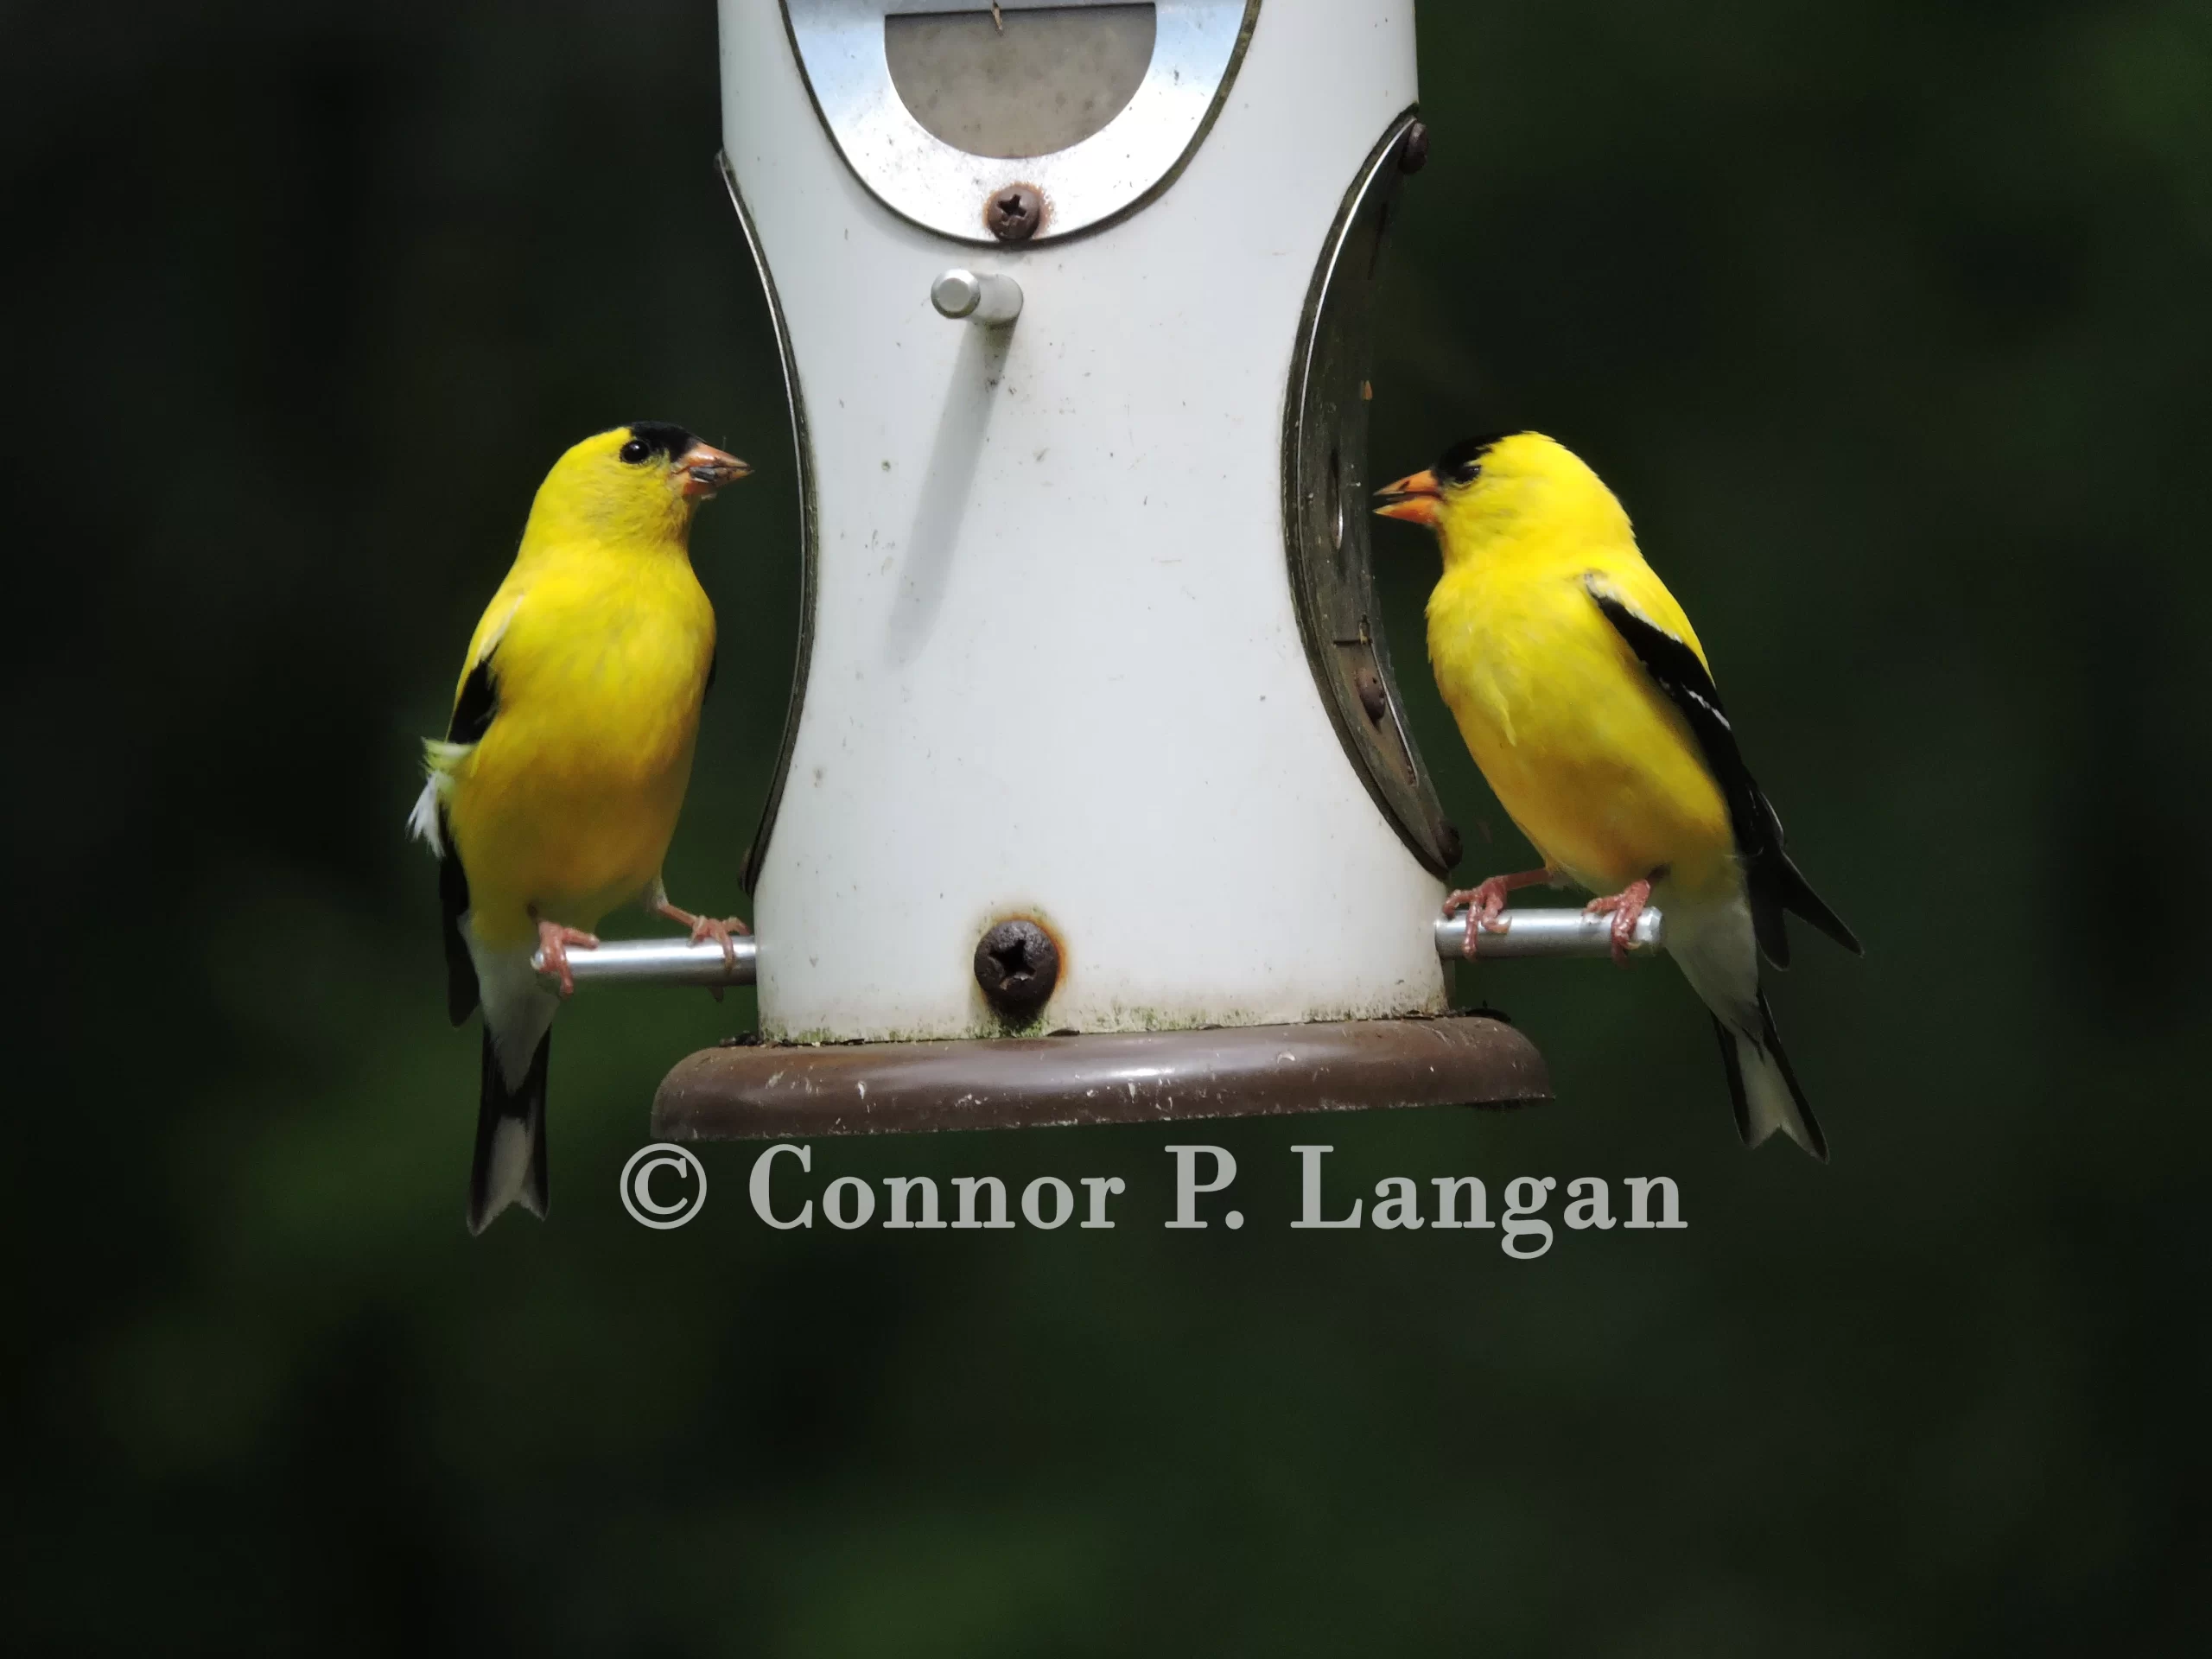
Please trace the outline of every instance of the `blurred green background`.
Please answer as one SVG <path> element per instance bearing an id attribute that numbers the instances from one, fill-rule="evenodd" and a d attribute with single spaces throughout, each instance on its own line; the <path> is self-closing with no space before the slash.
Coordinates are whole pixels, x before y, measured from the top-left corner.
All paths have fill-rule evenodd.
<path id="1" fill-rule="evenodd" d="M 817 1145 L 817 1173 L 1127 1174 L 1116 1232 L 770 1234 L 742 1212 L 747 1147 L 707 1148 L 716 1200 L 683 1232 L 648 1235 L 617 1208 L 614 1179 L 669 1063 L 752 1020 L 747 997 L 592 994 L 564 1014 L 554 1096 L 556 1219 L 462 1232 L 477 1039 L 443 1022 L 432 866 L 399 833 L 463 643 L 550 458 L 580 434 L 640 415 L 683 421 L 760 464 L 761 478 L 703 518 L 696 553 L 728 638 L 670 885 L 690 903 L 730 905 L 782 720 L 795 607 L 791 461 L 761 301 L 716 176 L 715 25 L 709 5 L 289 3 L 6 9 L 0 51 L 8 487 L 17 876 L 29 906 L 7 1189 L 17 1362 L 8 1369 L 17 1650 L 865 1654 L 1510 1652 L 1717 1655 L 2202 1650 L 2208 1510 L 2203 906 L 2212 357 L 2212 8 L 2200 3 L 1424 3 L 1419 20 L 1433 160 L 1406 196 L 1382 320 L 1374 467 L 1389 477 L 1469 430 L 1532 424 L 1568 440 L 1615 485 L 1700 629 L 1803 864 L 1871 945 L 1856 963 L 1809 938 L 1777 1003 L 1836 1149 L 1834 1166 L 1736 1146 L 1706 1020 L 1670 970 L 1520 963 L 1483 982 L 1551 1058 L 1556 1106 L 1330 1120 L 1343 1192 L 1391 1173 L 1675 1175 L 1688 1231 L 1570 1235 L 1534 1264 L 1507 1261 L 1494 1233 L 1291 1234 L 1298 1124 L 1205 1128 L 1243 1163 L 1244 1232 L 1164 1233 L 1169 1133 L 1132 1129 Z M 1386 530 L 1389 614 L 1421 738 L 1479 874 L 1526 861 L 1451 733 L 1418 654 L 1430 550 Z"/>

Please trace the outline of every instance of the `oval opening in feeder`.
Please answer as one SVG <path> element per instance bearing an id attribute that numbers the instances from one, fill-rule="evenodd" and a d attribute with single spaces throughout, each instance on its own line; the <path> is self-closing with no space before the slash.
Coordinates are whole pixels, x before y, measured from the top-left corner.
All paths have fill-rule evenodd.
<path id="1" fill-rule="evenodd" d="M 1409 110 L 1400 117 L 1370 153 L 1344 199 L 1309 289 L 1292 369 L 1284 437 L 1284 519 L 1294 599 L 1309 662 L 1347 756 L 1405 845 L 1429 871 L 1441 877 L 1459 861 L 1460 838 L 1446 820 L 1402 718 L 1387 642 L 1380 630 L 1365 513 L 1351 510 L 1364 496 L 1375 279 L 1392 198 L 1405 169 L 1400 159 L 1421 130 Z"/>
<path id="2" fill-rule="evenodd" d="M 1055 7 L 1047 10 L 1003 11 L 996 19 L 987 8 L 885 16 L 885 56 L 893 86 L 907 110 L 925 131 L 964 152 L 996 158 L 1027 158 L 1067 149 L 1103 130 L 1131 101 L 1151 65 L 1157 30 L 1154 3 Z"/>

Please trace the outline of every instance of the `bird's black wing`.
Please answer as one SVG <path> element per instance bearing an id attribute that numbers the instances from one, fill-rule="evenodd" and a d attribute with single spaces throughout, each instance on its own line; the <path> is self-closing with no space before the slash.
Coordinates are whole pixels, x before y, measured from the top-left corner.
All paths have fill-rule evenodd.
<path id="1" fill-rule="evenodd" d="M 444 813 L 441 810 L 439 830 L 442 851 L 439 875 L 442 939 L 448 973 L 448 1016 L 453 1026 L 461 1026 L 478 1005 L 480 990 L 473 961 L 460 924 L 471 906 L 467 879 Z"/>
<path id="2" fill-rule="evenodd" d="M 1586 591 L 1689 726 L 1728 806 L 1737 849 L 1744 866 L 1756 935 L 1762 952 L 1777 967 L 1787 967 L 1790 953 L 1783 912 L 1795 912 L 1855 955 L 1863 949 L 1847 925 L 1814 892 L 1786 854 L 1782 824 L 1742 757 L 1730 720 L 1707 667 L 1687 642 L 1636 612 L 1592 574 L 1583 579 Z"/>
<path id="3" fill-rule="evenodd" d="M 499 696 L 493 667 L 496 646 L 475 664 L 463 683 L 452 713 L 445 741 L 471 746 L 482 739 L 498 712 Z"/>
<path id="4" fill-rule="evenodd" d="M 460 925 L 471 904 L 467 878 L 446 815 L 441 810 L 439 825 L 442 855 L 439 880 L 443 944 L 448 970 L 448 1015 L 453 1025 L 461 1025 L 479 1004 L 480 991 L 473 961 Z M 464 681 L 451 715 L 446 741 L 471 746 L 482 739 L 498 712 L 499 696 L 492 664 L 496 648 L 479 661 Z"/>

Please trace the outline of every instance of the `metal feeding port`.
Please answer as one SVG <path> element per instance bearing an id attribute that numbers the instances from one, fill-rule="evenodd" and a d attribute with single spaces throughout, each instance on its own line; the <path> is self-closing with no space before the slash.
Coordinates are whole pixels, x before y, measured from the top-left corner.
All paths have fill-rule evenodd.
<path id="1" fill-rule="evenodd" d="M 1411 9 L 1390 0 L 723 0 L 723 172 L 769 302 L 791 404 L 804 537 L 799 662 L 774 783 L 746 869 L 759 942 L 572 950 L 575 981 L 758 985 L 759 1033 L 681 1062 L 661 1089 L 656 1125 L 671 1135 L 721 1136 L 1107 1122 L 1542 1098 L 1542 1059 L 1506 1021 L 1449 1013 L 1465 924 L 1436 922 L 1458 848 L 1412 741 L 1374 601 L 1364 506 L 1373 283 L 1401 181 L 1421 165 Z M 1606 953 L 1603 919 L 1529 910 L 1478 941 L 1478 960 Z"/>
<path id="2" fill-rule="evenodd" d="M 1225 96 L 1259 9 L 1259 0 L 1000 0 L 996 7 L 944 0 L 783 0 L 790 29 L 751 27 L 770 22 L 768 4 L 726 8 L 726 34 L 742 32 L 779 60 L 773 66 L 733 59 L 726 99 L 797 60 L 810 99 L 837 155 L 881 207 L 912 224 L 954 239 L 1018 241 L 1070 235 L 1108 221 L 1145 199 L 1185 165 Z"/>
<path id="3" fill-rule="evenodd" d="M 1366 451 L 1371 393 L 1371 301 L 1399 180 L 1426 161 L 1427 130 L 1408 114 L 1383 137 L 1346 195 L 1316 273 L 1301 321 L 1286 407 L 1283 510 L 1293 583 L 1305 651 L 1346 753 L 1376 800 L 1414 855 L 1440 877 L 1457 865 L 1462 852 L 1459 833 L 1446 818 L 1404 718 L 1390 654 L 1380 626 L 1370 556 Z"/>

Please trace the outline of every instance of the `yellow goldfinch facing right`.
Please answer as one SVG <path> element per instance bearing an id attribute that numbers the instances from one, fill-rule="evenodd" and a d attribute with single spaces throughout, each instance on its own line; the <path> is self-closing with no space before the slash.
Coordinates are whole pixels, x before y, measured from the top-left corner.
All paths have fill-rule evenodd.
<path id="1" fill-rule="evenodd" d="M 1429 653 L 1440 690 L 1500 804 L 1544 858 L 1544 869 L 1493 877 L 1446 899 L 1446 914 L 1468 910 L 1467 955 L 1475 955 L 1477 930 L 1503 931 L 1498 918 L 1513 888 L 1565 878 L 1601 894 L 1588 908 L 1611 916 L 1614 956 L 1621 960 L 1642 909 L 1655 901 L 1665 912 L 1666 948 L 1714 1016 L 1740 1135 L 1754 1147 L 1778 1128 L 1825 1162 L 1826 1141 L 1785 1055 L 1760 982 L 1759 956 L 1786 968 L 1789 952 L 1783 912 L 1795 912 L 1856 955 L 1860 944 L 1789 860 L 1779 819 L 1748 770 L 1690 622 L 1641 553 L 1620 503 L 1585 463 L 1548 436 L 1525 432 L 1468 441 L 1382 493 L 1378 513 L 1434 528 L 1445 569 L 1427 605 Z"/>
<path id="2" fill-rule="evenodd" d="M 697 917 L 669 903 L 660 872 L 687 787 L 703 695 L 714 677 L 715 619 L 690 563 L 688 537 L 697 505 L 750 469 L 675 425 L 642 421 L 583 440 L 561 456 L 538 491 L 512 569 L 482 615 L 466 656 L 445 740 L 426 743 L 428 780 L 409 825 L 439 855 L 450 1018 L 459 1026 L 481 1001 L 484 1017 L 480 1112 L 466 1221 L 474 1234 L 514 1201 L 543 1217 L 550 1202 L 543 1117 L 551 1017 L 574 984 L 566 952 L 598 944 L 591 931 L 607 911 L 632 899 L 724 945 L 744 924 Z M 541 983 L 533 956 L 562 983 L 558 995 Z"/>

